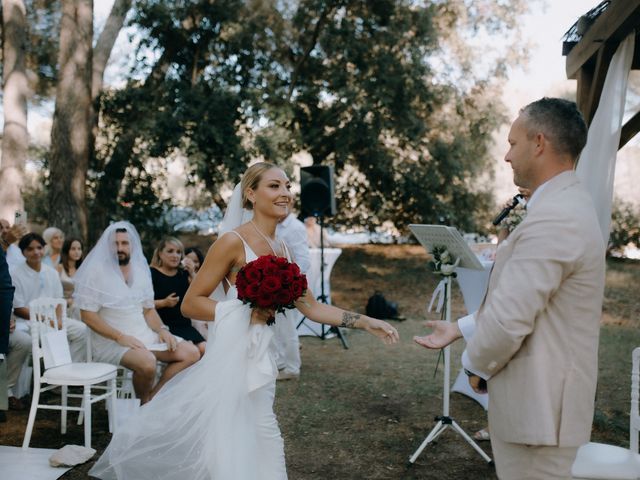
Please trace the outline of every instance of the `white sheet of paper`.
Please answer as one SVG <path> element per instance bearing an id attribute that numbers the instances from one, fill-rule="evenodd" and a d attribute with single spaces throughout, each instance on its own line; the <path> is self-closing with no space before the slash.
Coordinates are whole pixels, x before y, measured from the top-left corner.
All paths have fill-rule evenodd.
<path id="1" fill-rule="evenodd" d="M 460 262 L 459 266 L 465 268 L 477 270 L 483 270 L 483 265 L 460 234 L 455 228 L 443 225 L 410 224 L 409 227 L 413 234 L 429 253 L 437 246 L 445 247 L 454 258 L 459 258 Z"/>
<path id="2" fill-rule="evenodd" d="M 44 362 L 46 369 L 71 363 L 71 358 L 70 351 L 66 334 L 66 330 L 53 330 L 45 332 L 42 337 L 42 343 Z"/>
<path id="3" fill-rule="evenodd" d="M 152 351 L 166 351 L 168 348 L 167 344 L 163 342 L 159 343 L 156 343 L 149 346 L 147 348 Z"/>

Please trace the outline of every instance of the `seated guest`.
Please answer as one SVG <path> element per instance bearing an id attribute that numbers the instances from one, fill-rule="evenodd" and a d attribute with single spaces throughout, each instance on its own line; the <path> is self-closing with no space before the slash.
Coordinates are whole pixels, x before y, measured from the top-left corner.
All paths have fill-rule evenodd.
<path id="1" fill-rule="evenodd" d="M 143 253 L 140 239 L 134 227 L 128 222 L 120 221 L 109 226 L 83 262 L 75 277 L 74 302 L 80 310 L 83 321 L 90 327 L 94 360 L 123 366 L 133 371 L 133 388 L 143 404 L 148 402 L 168 380 L 200 359 L 199 349 L 189 342 L 181 341 L 172 335 L 162 322 L 154 306 L 154 294 L 150 271 Z M 155 384 L 157 360 L 168 364 Z"/>
<path id="2" fill-rule="evenodd" d="M 182 301 L 189 286 L 189 274 L 186 269 L 181 268 L 183 257 L 183 247 L 181 242 L 173 237 L 167 237 L 159 243 L 154 252 L 151 263 L 151 274 L 154 292 L 155 307 L 163 323 L 168 326 L 171 333 L 184 339 L 192 342 L 198 347 L 200 354 L 204 354 L 206 343 L 204 338 L 192 324 L 190 319 L 185 318 L 181 312 Z"/>
<path id="3" fill-rule="evenodd" d="M 49 227 L 44 231 L 42 236 L 46 243 L 44 254 L 43 263 L 52 267 L 54 267 L 58 265 L 60 261 L 60 255 L 64 240 L 64 233 L 59 229 L 55 227 Z"/>
<path id="4" fill-rule="evenodd" d="M 29 233 L 22 237 L 19 243 L 19 247 L 25 257 L 25 262 L 10 269 L 13 284 L 15 288 L 13 304 L 15 316 L 22 319 L 29 320 L 30 316 L 29 303 L 33 300 L 44 297 L 63 298 L 63 287 L 57 272 L 51 267 L 43 263 L 44 239 L 36 233 Z M 67 332 L 72 359 L 76 362 L 86 362 L 86 338 L 87 328 L 81 321 L 68 317 L 63 321 Z"/>
<path id="5" fill-rule="evenodd" d="M 24 262 L 25 260 L 20 250 L 16 244 L 19 239 L 27 233 L 27 229 L 25 225 L 14 224 L 12 227 L 6 219 L 0 219 L 0 244 L 5 251 L 6 255 L 6 260 L 9 266 L 10 267 Z"/>
<path id="6" fill-rule="evenodd" d="M 204 256 L 198 247 L 192 246 L 194 247 L 188 247 L 185 249 L 184 258 L 190 260 L 193 264 L 193 269 L 196 274 L 204 261 Z"/>
<path id="7" fill-rule="evenodd" d="M 30 334 L 24 330 L 17 330 L 15 317 L 11 316 L 9 327 L 9 333 L 8 354 L 5 355 L 6 359 L 6 385 L 9 393 L 8 400 L 8 405 L 11 410 L 24 410 L 30 406 L 24 402 L 14 394 L 13 387 L 17 384 L 24 364 L 27 359 L 31 354 L 32 350 L 32 343 Z"/>
<path id="8" fill-rule="evenodd" d="M 64 241 L 60 256 L 60 262 L 57 266 L 56 270 L 58 271 L 63 288 L 63 295 L 67 302 L 67 308 L 68 316 L 75 318 L 80 318 L 80 311 L 73 305 L 74 279 L 75 274 L 82 262 L 83 254 L 83 249 L 82 242 L 76 238 L 69 238 Z"/>
<path id="9" fill-rule="evenodd" d="M 189 277 L 194 278 L 204 261 L 204 255 L 198 247 L 193 246 L 185 248 L 185 256 L 183 260 L 183 263 L 188 271 L 192 270 L 194 274 Z M 208 338 L 208 326 L 209 322 L 191 319 L 192 326 L 207 340 Z"/>
<path id="10" fill-rule="evenodd" d="M 21 401 L 14 396 L 8 397 L 8 392 L 16 383 L 23 365 L 31 350 L 31 340 L 29 334 L 23 331 L 15 332 L 15 320 L 11 314 L 14 290 L 5 256 L 6 243 L 2 243 L 0 250 L 0 422 L 6 422 L 6 411 L 9 407 L 14 408 L 24 408 Z"/>

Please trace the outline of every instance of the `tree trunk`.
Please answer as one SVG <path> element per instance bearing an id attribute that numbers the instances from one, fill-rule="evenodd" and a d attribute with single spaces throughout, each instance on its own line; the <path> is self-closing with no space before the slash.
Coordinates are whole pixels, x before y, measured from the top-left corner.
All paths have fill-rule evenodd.
<path id="1" fill-rule="evenodd" d="M 104 73 L 114 45 L 133 0 L 115 0 L 111 10 L 109 16 L 93 50 L 93 61 L 91 91 L 91 129 L 89 145 L 90 151 L 90 158 L 93 158 L 95 154 L 95 139 L 97 138 L 99 126 L 99 116 L 100 110 L 99 97 L 103 89 Z"/>
<path id="2" fill-rule="evenodd" d="M 91 88 L 92 68 L 93 0 L 62 0 L 62 14 L 60 32 L 59 75 L 51 137 L 50 168 L 49 221 L 50 225 L 60 227 L 66 234 L 87 238 L 87 217 L 85 201 L 86 176 L 90 149 L 91 127 Z"/>
<path id="3" fill-rule="evenodd" d="M 21 192 L 24 180 L 24 168 L 27 156 L 28 145 L 27 116 L 27 98 L 29 91 L 25 67 L 26 17 L 26 10 L 23 0 L 2 0 L 3 16 L 3 93 L 4 127 L 2 142 L 2 157 L 0 165 L 0 218 L 4 218 L 13 223 L 15 212 L 24 208 Z"/>
<path id="4" fill-rule="evenodd" d="M 115 42 L 124 23 L 126 15 L 132 4 L 132 0 L 115 0 L 103 30 L 98 38 L 93 53 L 92 92 L 92 99 L 96 100 L 101 92 L 103 87 L 103 80 L 104 72 Z"/>

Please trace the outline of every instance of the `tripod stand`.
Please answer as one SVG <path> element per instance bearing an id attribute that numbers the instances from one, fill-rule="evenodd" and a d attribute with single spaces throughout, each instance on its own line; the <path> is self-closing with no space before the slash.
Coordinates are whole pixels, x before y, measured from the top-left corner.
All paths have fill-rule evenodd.
<path id="1" fill-rule="evenodd" d="M 412 465 L 427 445 L 436 440 L 438 436 L 450 427 L 455 431 L 462 436 L 464 440 L 476 450 L 486 462 L 490 463 L 493 461 L 458 424 L 450 415 L 449 405 L 450 401 L 450 347 L 447 346 L 443 349 L 444 353 L 444 374 L 443 397 L 443 406 L 442 415 L 436 417 L 436 424 L 419 447 L 410 458 L 408 466 Z M 451 293 L 452 275 L 444 277 L 444 295 L 445 321 L 451 323 Z"/>
<path id="2" fill-rule="evenodd" d="M 316 298 L 319 302 L 328 304 L 328 297 L 325 288 L 325 278 L 324 274 L 325 270 L 324 247 L 324 226 L 323 215 L 316 215 L 314 216 L 318 219 L 320 227 L 320 294 Z M 337 336 L 345 349 L 350 348 L 342 332 L 339 327 L 332 326 L 330 327 L 322 323 L 320 334 L 314 333 L 318 338 L 323 340 Z M 303 317 L 297 325 L 297 329 L 303 324 L 307 317 Z"/>

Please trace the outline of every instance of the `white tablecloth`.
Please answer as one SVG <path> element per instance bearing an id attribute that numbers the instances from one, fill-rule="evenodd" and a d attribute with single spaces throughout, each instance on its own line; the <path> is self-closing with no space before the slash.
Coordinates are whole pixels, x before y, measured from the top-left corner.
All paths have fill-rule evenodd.
<path id="1" fill-rule="evenodd" d="M 319 298 L 322 293 L 321 272 L 321 250 L 318 248 L 310 248 L 310 267 L 307 276 L 308 284 L 311 291 L 316 298 Z M 336 261 L 341 254 L 342 249 L 336 248 L 324 248 L 324 292 L 327 303 L 331 304 L 330 285 L 330 277 L 332 269 Z M 322 325 L 311 320 L 305 318 L 298 328 L 298 336 L 308 335 L 319 336 L 322 334 Z"/>
<path id="2" fill-rule="evenodd" d="M 463 296 L 465 307 L 468 313 L 473 313 L 478 309 L 484 297 L 493 263 L 494 262 L 480 259 L 484 270 L 476 270 L 464 268 L 459 268 L 456 270 L 457 274 L 457 280 Z"/>
<path id="3" fill-rule="evenodd" d="M 493 261 L 484 260 L 480 258 L 484 270 L 477 270 L 462 268 L 457 268 L 457 280 L 460 287 L 467 312 L 470 313 L 477 311 L 484 297 L 493 263 Z M 457 392 L 465 395 L 475 400 L 486 410 L 488 409 L 488 394 L 479 394 L 473 391 L 469 385 L 466 375 L 461 369 L 451 389 L 452 392 Z"/>

